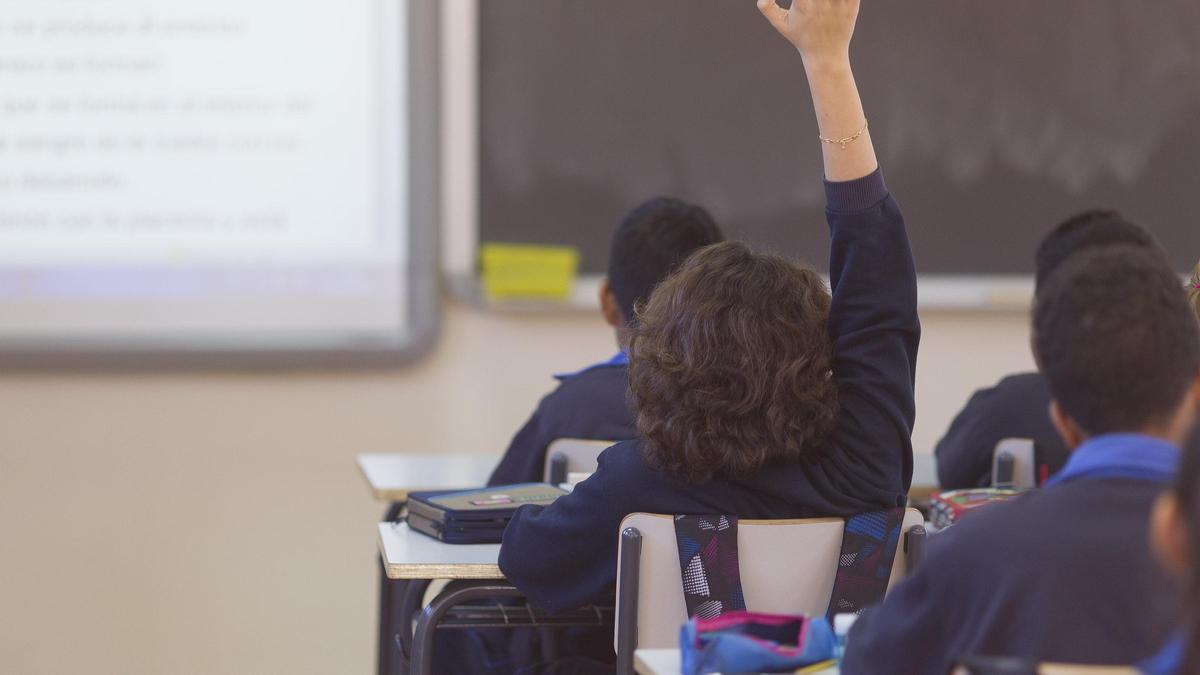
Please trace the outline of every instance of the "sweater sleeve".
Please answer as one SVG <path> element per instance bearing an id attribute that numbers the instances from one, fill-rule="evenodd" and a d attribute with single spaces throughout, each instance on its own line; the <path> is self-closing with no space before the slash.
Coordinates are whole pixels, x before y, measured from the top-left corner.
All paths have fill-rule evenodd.
<path id="1" fill-rule="evenodd" d="M 518 509 L 505 530 L 499 560 L 500 567 L 506 578 L 527 596 L 531 604 L 552 611 L 561 611 L 601 601 L 614 591 L 615 585 L 618 529 L 626 513 L 624 502 L 611 484 L 610 455 L 619 445 L 600 454 L 598 470 L 569 494 L 559 498 L 549 507 L 525 506 Z"/>
<path id="2" fill-rule="evenodd" d="M 939 552 L 933 545 L 944 542 L 931 541 L 930 555 L 913 575 L 903 581 L 889 593 L 884 602 L 863 612 L 855 623 L 847 639 L 847 649 L 841 667 L 842 675 L 908 675 L 912 673 L 949 673 L 955 659 L 966 654 L 957 653 L 954 626 L 963 591 L 954 582 L 961 565 L 952 560 L 953 551 L 942 545 Z M 946 538 L 947 533 L 934 538 Z"/>
<path id="3" fill-rule="evenodd" d="M 975 392 L 935 448 L 940 485 L 946 490 L 990 485 L 994 449 L 1004 438 L 1029 438 L 1035 441 L 1038 451 L 1038 462 L 1046 464 L 1050 472 L 1057 472 L 1065 463 L 1069 454 L 1051 420 L 1048 411 L 1052 397 L 1047 380 L 1040 373 L 1022 373 L 1005 377 L 992 387 Z"/>
<path id="4" fill-rule="evenodd" d="M 832 298 L 829 320 L 834 372 L 839 386 L 840 411 L 833 441 L 836 450 L 828 468 L 830 481 L 846 492 L 885 505 L 902 504 L 911 481 L 912 465 L 911 434 L 915 417 L 915 369 L 920 331 L 914 263 L 902 213 L 888 192 L 880 170 L 869 176 L 845 183 L 827 183 L 827 216 L 831 230 L 830 274 Z"/>
<path id="5" fill-rule="evenodd" d="M 952 422 L 945 435 L 935 446 L 934 453 L 936 457 L 939 485 L 944 489 L 962 489 L 988 486 L 991 482 L 993 448 L 1005 432 L 997 427 L 996 417 L 1005 417 L 1004 402 L 997 400 L 996 387 L 976 391 Z"/>

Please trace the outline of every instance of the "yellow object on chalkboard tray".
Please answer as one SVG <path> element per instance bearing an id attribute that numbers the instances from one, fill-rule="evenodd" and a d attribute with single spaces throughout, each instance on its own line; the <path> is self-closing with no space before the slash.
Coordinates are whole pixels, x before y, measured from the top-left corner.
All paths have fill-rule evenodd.
<path id="1" fill-rule="evenodd" d="M 488 300 L 539 300 L 564 301 L 570 298 L 578 271 L 580 259 L 579 249 L 573 247 L 489 243 L 483 245 L 481 251 L 483 289 Z"/>

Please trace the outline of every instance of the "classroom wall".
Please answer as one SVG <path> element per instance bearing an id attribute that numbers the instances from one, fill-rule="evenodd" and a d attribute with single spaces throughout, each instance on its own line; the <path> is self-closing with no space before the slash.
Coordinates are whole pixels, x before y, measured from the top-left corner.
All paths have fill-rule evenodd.
<path id="1" fill-rule="evenodd" d="M 426 361 L 405 371 L 369 373 L 257 373 L 0 375 L 0 670 L 31 675 L 43 673 L 369 673 L 374 666 L 376 568 L 373 524 L 383 507 L 372 501 L 352 459 L 357 452 L 498 452 L 551 382 L 546 375 L 610 355 L 613 339 L 592 314 L 492 314 L 449 304 L 441 343 Z M 1012 370 L 1029 368 L 1026 318 L 1020 314 L 927 314 L 919 371 L 917 449 L 927 451 L 970 390 Z"/>

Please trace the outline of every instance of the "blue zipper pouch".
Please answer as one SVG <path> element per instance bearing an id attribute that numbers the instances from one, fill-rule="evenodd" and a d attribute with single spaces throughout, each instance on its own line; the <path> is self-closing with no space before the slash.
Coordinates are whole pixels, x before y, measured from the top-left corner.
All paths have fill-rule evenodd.
<path id="1" fill-rule="evenodd" d="M 831 625 L 825 618 L 813 618 L 797 615 L 776 615 L 732 610 L 716 618 L 693 618 L 683 625 L 680 637 L 683 675 L 700 675 L 708 673 L 757 673 L 792 672 L 800 668 L 834 658 L 835 638 Z"/>

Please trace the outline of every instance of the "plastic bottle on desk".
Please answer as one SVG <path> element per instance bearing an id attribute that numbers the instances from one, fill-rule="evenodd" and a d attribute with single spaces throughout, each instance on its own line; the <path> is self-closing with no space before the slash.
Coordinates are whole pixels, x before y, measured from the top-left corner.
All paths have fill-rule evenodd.
<path id="1" fill-rule="evenodd" d="M 848 635 L 853 625 L 858 618 L 858 614 L 850 613 L 842 613 L 834 616 L 833 626 L 836 640 L 835 651 L 835 657 L 840 667 L 846 647 Z"/>

